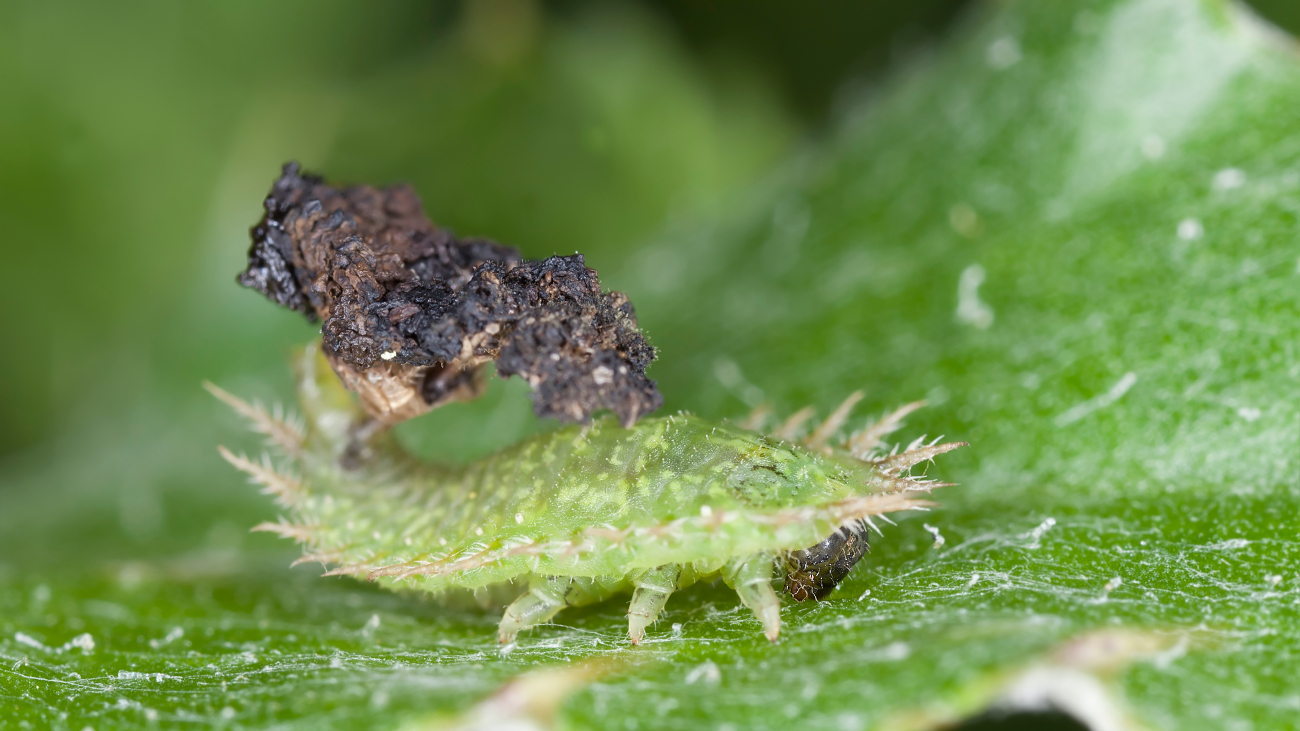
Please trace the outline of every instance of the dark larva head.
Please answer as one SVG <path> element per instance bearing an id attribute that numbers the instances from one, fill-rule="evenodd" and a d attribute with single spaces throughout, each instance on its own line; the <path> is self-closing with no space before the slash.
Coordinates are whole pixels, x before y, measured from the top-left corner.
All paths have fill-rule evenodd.
<path id="1" fill-rule="evenodd" d="M 787 554 L 784 562 L 786 575 L 784 591 L 797 601 L 812 599 L 820 600 L 829 594 L 847 574 L 868 549 L 868 529 L 865 522 L 858 521 L 842 527 L 814 546 Z"/>

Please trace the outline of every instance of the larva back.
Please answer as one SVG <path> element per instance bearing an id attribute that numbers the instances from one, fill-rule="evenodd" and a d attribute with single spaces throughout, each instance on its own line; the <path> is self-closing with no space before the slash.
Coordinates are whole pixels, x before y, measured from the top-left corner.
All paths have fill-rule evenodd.
<path id="1" fill-rule="evenodd" d="M 302 430 L 213 388 L 255 422 L 297 464 L 299 479 L 225 452 L 228 459 L 273 491 L 290 513 L 290 520 L 259 526 L 305 543 L 308 559 L 335 565 L 329 574 L 348 574 L 426 590 L 474 589 L 512 581 L 528 589 L 507 611 L 499 635 L 509 641 L 520 628 L 546 620 L 561 608 L 600 600 L 618 591 L 634 591 L 629 633 L 637 642 L 671 592 L 718 574 L 734 587 L 774 639 L 779 629 L 779 602 L 770 582 L 774 569 L 785 572 L 787 592 L 799 600 L 826 595 L 866 549 L 866 531 L 875 515 L 928 505 L 915 494 L 942 485 L 910 477 L 907 469 L 961 444 L 918 446 L 902 454 L 878 455 L 878 443 L 914 405 L 907 407 L 835 448 L 828 441 L 847 417 L 856 395 L 798 445 L 790 440 L 798 425 L 787 423 L 774 437 L 685 415 L 644 419 L 628 430 L 608 418 L 535 436 L 467 466 L 424 465 L 403 454 L 385 432 L 373 428 L 336 379 L 315 345 L 299 356 L 299 398 L 308 424 Z"/>

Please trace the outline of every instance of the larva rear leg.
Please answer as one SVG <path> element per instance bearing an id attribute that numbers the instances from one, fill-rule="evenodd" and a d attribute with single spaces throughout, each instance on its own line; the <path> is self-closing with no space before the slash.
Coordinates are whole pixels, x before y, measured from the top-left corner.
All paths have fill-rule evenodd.
<path id="1" fill-rule="evenodd" d="M 605 600 L 626 586 L 621 580 L 609 580 L 599 577 L 535 576 L 530 579 L 529 590 L 507 607 L 499 625 L 498 639 L 500 643 L 505 644 L 513 641 L 520 630 L 546 622 L 566 607 L 587 605 Z"/>
<path id="2" fill-rule="evenodd" d="M 677 565 L 665 565 L 652 570 L 632 582 L 635 588 L 628 612 L 629 624 L 628 635 L 632 644 L 638 644 L 643 637 L 646 627 L 654 622 L 671 594 L 681 587 L 682 567 Z"/>
<path id="3" fill-rule="evenodd" d="M 763 627 L 766 637 L 771 641 L 775 641 L 779 635 L 780 627 L 780 601 L 771 585 L 775 561 L 772 555 L 765 553 L 760 553 L 730 561 L 722 568 L 722 576 L 726 584 L 734 589 L 743 603 L 750 608 Z"/>

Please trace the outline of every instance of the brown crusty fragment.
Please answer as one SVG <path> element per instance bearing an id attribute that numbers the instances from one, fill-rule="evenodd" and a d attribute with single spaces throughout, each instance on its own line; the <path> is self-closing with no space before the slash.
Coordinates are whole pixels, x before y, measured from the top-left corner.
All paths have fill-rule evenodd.
<path id="1" fill-rule="evenodd" d="M 432 224 L 408 186 L 334 188 L 289 162 L 266 199 L 264 218 L 253 228 L 248 267 L 237 281 L 321 323 L 325 353 L 346 385 L 357 392 L 370 415 L 395 424 L 449 401 L 474 398 L 483 391 L 482 366 L 495 359 L 501 376 L 521 375 L 533 388 L 534 409 L 539 415 L 584 423 L 598 409 L 611 409 L 626 427 L 659 407 L 663 400 L 644 371 L 655 354 L 638 329 L 630 302 L 618 292 L 601 292 L 596 271 L 586 267 L 581 254 L 526 262 L 515 249 L 480 239 L 459 239 Z"/>

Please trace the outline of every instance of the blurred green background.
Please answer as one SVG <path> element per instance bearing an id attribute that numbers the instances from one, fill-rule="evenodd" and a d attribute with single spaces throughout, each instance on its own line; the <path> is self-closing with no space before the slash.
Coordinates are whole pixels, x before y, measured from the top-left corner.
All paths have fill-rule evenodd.
<path id="1" fill-rule="evenodd" d="M 599 270 L 614 273 L 641 242 L 675 220 L 700 219 L 749 187 L 821 132 L 837 106 L 858 99 L 900 58 L 925 51 L 962 13 L 960 0 L 927 0 L 913 4 L 832 2 L 795 9 L 779 2 L 553 2 L 472 0 L 464 2 L 113 3 L 4 3 L 0 9 L 0 219 L 4 224 L 3 346 L 0 350 L 0 560 L 57 561 L 94 545 L 101 559 L 245 543 L 242 527 L 271 509 L 253 490 L 231 492 L 232 479 L 211 448 L 218 440 L 240 440 L 238 424 L 197 387 L 204 378 L 271 401 L 289 397 L 284 359 L 289 347 L 314 337 L 314 327 L 233 284 L 264 196 L 281 163 L 292 158 L 338 182 L 413 182 L 437 224 L 510 243 L 533 257 L 579 250 Z M 497 384 L 481 403 L 447 409 L 404 429 L 412 445 L 436 456 L 469 459 L 537 428 L 520 383 Z M 625 289 L 636 303 L 638 285 L 607 274 L 604 286 Z"/>
<path id="2" fill-rule="evenodd" d="M 128 558 L 167 558 L 178 572 L 234 555 L 263 557 L 278 570 L 297 549 L 246 528 L 276 511 L 215 455 L 214 444 L 257 449 L 238 421 L 198 387 L 207 378 L 243 395 L 283 401 L 290 397 L 285 358 L 290 348 L 315 336 L 313 326 L 234 284 L 265 194 L 281 163 L 292 158 L 338 182 L 412 182 L 434 221 L 464 234 L 493 237 L 536 257 L 582 250 L 609 286 L 640 300 L 635 254 L 643 243 L 680 227 L 704 226 L 733 200 L 748 199 L 827 134 L 839 112 L 869 98 L 886 73 L 946 37 L 971 11 L 963 0 L 783 2 L 734 0 L 563 1 L 183 3 L 0 2 L 0 223 L 4 224 L 0 376 L 0 579 L 99 568 L 121 580 L 115 590 L 87 581 L 83 596 L 131 595 L 139 584 Z M 537 428 L 521 383 L 496 383 L 481 402 L 453 405 L 402 428 L 406 442 L 426 455 L 468 460 Z M 1300 30 L 1300 2 L 1257 0 L 1256 10 L 1285 29 Z M 319 586 L 349 602 L 368 590 L 341 583 Z M 666 408 L 720 409 L 719 404 L 686 403 L 670 389 Z M 283 589 L 282 603 L 303 602 L 296 585 Z M 641 311 L 653 343 L 656 312 Z M 158 607 L 171 600 L 145 597 L 139 606 Z M 233 592 L 244 605 L 270 601 Z"/>
<path id="3" fill-rule="evenodd" d="M 313 337 L 312 326 L 233 284 L 268 186 L 282 162 L 293 158 L 339 182 L 413 182 L 436 223 L 510 243 L 534 257 L 577 250 L 636 302 L 639 283 L 614 276 L 641 241 L 681 219 L 701 220 L 820 136 L 838 107 L 862 98 L 891 66 L 925 49 L 963 18 L 961 1 L 809 3 L 664 0 L 608 3 L 472 0 L 465 2 L 4 3 L 0 11 L 0 216 L 5 231 L 0 369 L 0 559 L 55 560 L 92 542 L 104 558 L 245 542 L 242 527 L 271 509 L 253 490 L 235 494 L 211 446 L 236 432 L 236 422 L 197 388 L 204 378 L 272 401 L 289 395 L 283 359 L 289 347 Z M 453 406 L 405 428 L 407 441 L 428 454 L 465 460 L 537 428 L 520 383 L 497 384 L 481 403 Z M 1256 9 L 1284 27 L 1300 28 L 1300 6 L 1286 0 L 1260 0 Z M 686 407 L 667 392 L 668 408 Z"/>
<path id="4" fill-rule="evenodd" d="M 263 196 L 282 162 L 293 158 L 339 182 L 412 182 L 437 224 L 516 245 L 531 257 L 581 250 L 596 269 L 614 273 L 641 241 L 680 218 L 701 219 L 818 137 L 838 108 L 864 97 L 891 66 L 926 49 L 962 18 L 963 1 L 807 3 L 665 0 L 618 2 L 471 0 L 464 2 L 345 3 L 4 2 L 0 7 L 0 217 L 5 235 L 0 334 L 0 561 L 5 555 L 53 558 L 76 547 L 65 536 L 97 537 L 109 556 L 196 546 L 214 525 L 222 536 L 268 509 L 255 494 L 213 494 L 227 479 L 210 446 L 236 427 L 197 387 L 206 378 L 270 400 L 287 397 L 286 350 L 313 336 L 313 327 L 234 285 Z M 470 458 L 536 428 L 519 384 L 497 384 L 483 403 L 452 407 L 405 429 L 411 444 L 439 457 Z M 1300 28 L 1300 6 L 1287 0 L 1259 0 L 1257 10 L 1284 27 Z M 636 299 L 638 282 L 603 279 Z"/>

